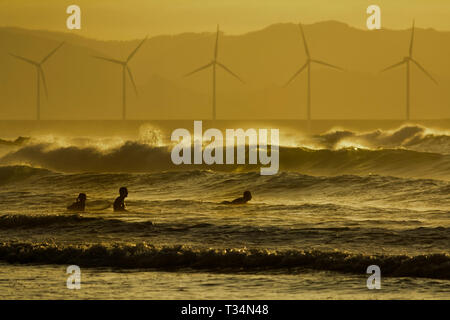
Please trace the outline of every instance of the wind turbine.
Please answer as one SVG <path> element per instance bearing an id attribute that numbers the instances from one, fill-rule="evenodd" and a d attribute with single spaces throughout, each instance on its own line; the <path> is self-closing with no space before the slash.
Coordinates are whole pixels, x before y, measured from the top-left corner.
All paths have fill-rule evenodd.
<path id="1" fill-rule="evenodd" d="M 411 61 L 423 72 L 436 84 L 438 84 L 436 80 L 431 76 L 429 72 L 428 72 L 412 57 L 413 53 L 414 36 L 415 26 L 415 21 L 413 20 L 410 45 L 409 50 L 409 55 L 403 58 L 403 60 L 382 70 L 382 72 L 395 68 L 404 64 L 406 65 L 406 120 L 410 120 L 410 67 Z"/>
<path id="2" fill-rule="evenodd" d="M 147 39 L 147 36 L 146 38 L 142 40 L 139 44 L 131 53 L 125 61 L 124 61 L 97 56 L 94 56 L 94 58 L 107 61 L 113 63 L 117 64 L 122 66 L 122 71 L 123 93 L 123 102 L 122 119 L 125 120 L 127 115 L 126 110 L 126 74 L 128 73 L 131 82 L 134 88 L 137 97 L 138 93 L 137 88 L 130 68 L 128 64 L 143 44 Z"/>
<path id="3" fill-rule="evenodd" d="M 311 67 L 312 63 L 314 63 L 332 68 L 343 71 L 345 70 L 341 68 L 316 59 L 312 59 L 309 50 L 302 26 L 300 22 L 299 27 L 302 37 L 306 55 L 306 61 L 304 65 L 293 75 L 285 85 L 285 87 L 289 85 L 294 79 L 306 69 L 307 69 L 307 113 L 308 127 L 310 127 L 311 115 Z"/>
<path id="4" fill-rule="evenodd" d="M 199 68 L 185 75 L 185 77 L 187 77 L 205 69 L 212 67 L 213 73 L 213 96 L 212 101 L 213 105 L 212 112 L 212 116 L 213 120 L 216 120 L 216 70 L 218 65 L 220 67 L 243 83 L 245 83 L 239 76 L 234 73 L 227 67 L 223 64 L 221 63 L 217 60 L 218 56 L 219 31 L 219 25 L 217 25 L 217 30 L 215 47 L 213 59 L 211 62 L 206 65 Z"/>
<path id="5" fill-rule="evenodd" d="M 37 75 L 37 120 L 41 120 L 40 91 L 40 86 L 41 78 L 45 91 L 46 97 L 48 100 L 48 89 L 47 87 L 45 75 L 42 66 L 64 43 L 63 41 L 59 46 L 54 49 L 46 56 L 40 61 L 34 61 L 21 56 L 20 56 L 10 53 L 11 56 L 20 60 L 28 63 L 36 67 Z"/>

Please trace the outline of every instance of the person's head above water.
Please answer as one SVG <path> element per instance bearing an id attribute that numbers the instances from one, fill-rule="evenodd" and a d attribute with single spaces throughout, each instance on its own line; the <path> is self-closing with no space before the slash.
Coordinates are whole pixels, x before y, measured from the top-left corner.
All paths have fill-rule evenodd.
<path id="1" fill-rule="evenodd" d="M 249 201 L 252 199 L 252 196 L 250 191 L 245 191 L 243 194 L 243 196 L 244 200 Z"/>
<path id="2" fill-rule="evenodd" d="M 66 208 L 70 211 L 83 211 L 85 210 L 86 202 L 87 197 L 85 193 L 80 193 L 75 201 L 76 202 Z"/>
<path id="3" fill-rule="evenodd" d="M 128 189 L 126 187 L 122 187 L 119 189 L 119 193 L 121 197 L 126 198 L 128 195 Z"/>

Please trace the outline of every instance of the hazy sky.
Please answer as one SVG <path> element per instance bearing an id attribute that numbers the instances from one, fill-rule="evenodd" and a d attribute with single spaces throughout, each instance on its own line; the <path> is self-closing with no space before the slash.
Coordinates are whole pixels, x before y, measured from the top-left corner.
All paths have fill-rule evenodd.
<path id="1" fill-rule="evenodd" d="M 338 20 L 359 28 L 366 28 L 366 8 L 371 4 L 380 5 L 382 12 L 382 27 L 387 28 L 401 29 L 409 27 L 414 17 L 418 27 L 430 27 L 440 30 L 450 30 L 450 0 L 38 0 L 0 0 L 0 25 L 66 31 L 66 7 L 74 3 L 82 8 L 82 31 L 75 31 L 81 35 L 98 38 L 119 39 L 141 37 L 146 34 L 152 35 L 208 31 L 214 30 L 218 22 L 228 34 L 238 34 L 259 29 L 278 22 L 301 22 L 308 23 L 326 20 Z"/>

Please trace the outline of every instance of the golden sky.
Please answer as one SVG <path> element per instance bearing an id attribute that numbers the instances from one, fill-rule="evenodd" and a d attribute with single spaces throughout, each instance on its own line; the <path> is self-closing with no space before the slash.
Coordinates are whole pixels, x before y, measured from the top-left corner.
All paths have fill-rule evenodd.
<path id="1" fill-rule="evenodd" d="M 38 0 L 0 0 L 0 25 L 60 31 L 67 31 L 65 22 L 67 17 L 66 7 L 74 3 L 82 8 L 82 30 L 75 32 L 85 36 L 107 39 L 124 39 L 141 37 L 147 34 L 151 36 L 163 34 L 173 34 L 185 32 L 198 32 L 214 30 L 218 22 L 228 34 L 239 34 L 260 29 L 272 24 L 282 22 L 296 22 L 301 21 L 306 24 L 326 20 L 338 20 L 362 29 L 366 27 L 366 8 L 372 4 L 380 5 L 382 12 L 382 28 L 403 29 L 409 27 L 415 17 L 417 26 L 423 28 L 434 28 L 440 30 L 450 30 L 450 0 Z"/>

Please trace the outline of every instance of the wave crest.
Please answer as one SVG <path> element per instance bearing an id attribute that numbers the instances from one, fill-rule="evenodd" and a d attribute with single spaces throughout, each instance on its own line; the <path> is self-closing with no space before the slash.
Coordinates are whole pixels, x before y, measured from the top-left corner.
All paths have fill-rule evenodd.
<path id="1" fill-rule="evenodd" d="M 378 130 L 364 133 L 345 130 L 333 131 L 314 137 L 309 149 L 301 143 L 296 146 L 280 146 L 280 170 L 300 172 L 313 175 L 341 175 L 345 174 L 364 175 L 373 174 L 423 178 L 450 179 L 450 136 L 447 132 L 432 130 L 421 126 L 411 125 L 391 131 Z M 163 144 L 159 132 L 158 139 L 151 135 L 147 138 L 134 141 L 124 141 L 120 139 L 100 141 L 88 138 L 80 139 L 32 139 L 25 144 L 10 151 L 0 159 L 0 163 L 11 166 L 26 165 L 45 168 L 61 172 L 109 172 L 134 173 L 181 170 L 210 170 L 227 172 L 256 171 L 260 169 L 261 165 L 173 165 L 171 158 L 171 146 Z"/>
<path id="2" fill-rule="evenodd" d="M 413 256 L 396 255 L 392 256 L 385 255 L 371 256 L 341 252 L 304 251 L 298 250 L 275 251 L 263 249 L 231 248 L 219 249 L 210 248 L 206 249 L 197 249 L 185 246 L 158 247 L 144 243 L 134 244 L 114 244 L 106 246 L 102 244 L 84 245 L 70 245 L 64 246 L 51 243 L 0 243 L 0 259 L 12 263 L 76 264 L 82 267 L 105 267 L 161 269 L 166 270 L 188 268 L 196 270 L 231 270 L 238 271 L 261 270 L 283 270 L 295 268 L 306 268 L 318 270 L 325 270 L 349 273 L 364 274 L 368 265 L 378 265 L 385 276 L 424 277 L 442 279 L 450 279 L 450 256 L 445 254 L 437 254 Z"/>
<path id="3" fill-rule="evenodd" d="M 45 169 L 34 168 L 29 166 L 6 166 L 4 167 L 0 167 L 0 185 L 9 183 L 24 180 L 33 176 L 40 176 L 45 175 L 50 173 L 50 171 Z"/>
<path id="4" fill-rule="evenodd" d="M 62 172 L 98 172 L 139 173 L 180 170 L 210 170 L 226 172 L 241 171 L 259 171 L 261 165 L 205 165 L 174 165 L 171 160 L 169 147 L 155 147 L 135 142 L 128 142 L 117 148 L 103 152 L 94 148 L 69 147 L 50 149 L 48 145 L 33 145 L 24 147 L 1 158 L 0 162 L 11 166 L 16 166 L 16 169 L 4 169 L 0 174 L 10 171 L 15 171 L 12 175 L 21 178 L 27 174 L 21 176 L 17 166 L 25 164 Z M 282 147 L 280 151 L 280 170 L 300 172 L 313 175 L 341 175 L 345 174 L 366 175 L 373 174 L 423 178 L 450 179 L 450 155 L 393 149 L 368 150 L 351 148 L 338 150 L 314 150 L 303 148 L 292 148 Z M 20 169 L 29 173 L 34 169 Z"/>
<path id="5" fill-rule="evenodd" d="M 416 151 L 440 153 L 450 153 L 450 135 L 448 131 L 435 130 L 417 125 L 406 125 L 394 130 L 377 130 L 370 132 L 363 132 L 363 133 L 346 130 L 333 130 L 315 137 L 315 142 L 321 147 L 333 149 L 339 149 L 343 147 L 356 146 L 363 147 L 368 149 L 391 148 L 403 148 Z"/>

